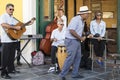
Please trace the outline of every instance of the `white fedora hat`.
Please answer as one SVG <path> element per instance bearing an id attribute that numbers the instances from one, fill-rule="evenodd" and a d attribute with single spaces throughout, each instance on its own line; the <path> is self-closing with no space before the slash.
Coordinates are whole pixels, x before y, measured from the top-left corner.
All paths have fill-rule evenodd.
<path id="1" fill-rule="evenodd" d="M 80 11 L 76 13 L 79 14 L 91 13 L 91 11 L 89 11 L 87 6 L 81 6 L 79 10 Z"/>

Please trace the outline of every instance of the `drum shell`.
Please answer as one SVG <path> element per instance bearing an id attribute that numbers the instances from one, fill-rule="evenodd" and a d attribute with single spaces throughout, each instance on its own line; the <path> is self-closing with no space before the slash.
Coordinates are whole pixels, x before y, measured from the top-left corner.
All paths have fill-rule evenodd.
<path id="1" fill-rule="evenodd" d="M 62 69 L 62 68 L 64 64 L 64 62 L 67 56 L 66 50 L 65 46 L 58 46 L 57 56 L 58 60 L 58 64 L 61 71 Z"/>

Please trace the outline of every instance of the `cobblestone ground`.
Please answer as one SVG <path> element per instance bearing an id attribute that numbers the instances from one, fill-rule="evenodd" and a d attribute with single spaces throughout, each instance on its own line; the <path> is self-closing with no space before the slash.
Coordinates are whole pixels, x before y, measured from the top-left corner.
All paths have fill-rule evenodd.
<path id="1" fill-rule="evenodd" d="M 15 74 L 11 74 L 9 75 L 13 78 L 9 80 L 59 80 L 59 78 L 58 74 L 53 73 L 49 73 L 47 72 L 50 66 L 50 64 L 47 64 L 38 66 L 34 66 L 30 67 L 26 64 L 23 64 L 21 67 L 17 66 L 16 65 L 16 69 L 20 71 L 20 73 Z M 84 76 L 84 78 L 80 79 L 75 79 L 71 78 L 71 71 L 67 74 L 66 79 L 69 80 L 120 80 L 120 74 L 119 69 L 114 70 L 114 73 L 113 70 L 112 66 L 107 66 L 106 72 L 105 70 L 104 72 L 104 68 L 101 68 L 97 66 L 95 66 L 93 72 L 92 70 L 88 70 L 80 69 L 80 74 Z M 0 80 L 6 80 L 4 79 L 0 77 Z M 107 65 L 112 65 L 108 63 Z"/>

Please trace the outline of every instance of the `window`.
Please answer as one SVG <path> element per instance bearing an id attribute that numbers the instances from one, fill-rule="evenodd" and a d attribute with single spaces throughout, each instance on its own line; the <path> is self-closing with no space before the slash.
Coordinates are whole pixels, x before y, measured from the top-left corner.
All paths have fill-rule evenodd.
<path id="1" fill-rule="evenodd" d="M 113 14 L 114 14 L 112 11 L 110 12 L 103 12 L 103 18 L 114 18 Z"/>

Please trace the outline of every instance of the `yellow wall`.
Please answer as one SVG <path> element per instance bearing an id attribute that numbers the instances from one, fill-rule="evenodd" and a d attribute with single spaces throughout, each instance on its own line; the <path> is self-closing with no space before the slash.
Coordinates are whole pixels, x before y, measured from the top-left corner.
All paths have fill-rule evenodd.
<path id="1" fill-rule="evenodd" d="M 83 0 L 76 0 L 76 6 L 77 10 L 76 8 L 76 15 L 77 13 L 78 12 L 80 7 L 83 6 Z"/>
<path id="2" fill-rule="evenodd" d="M 69 23 L 71 19 L 74 15 L 74 0 L 69 0 L 71 1 L 68 0 L 68 23 Z M 83 0 L 76 0 L 76 6 L 75 4 L 76 8 L 76 15 L 79 10 L 80 6 L 83 6 Z"/>
<path id="3" fill-rule="evenodd" d="M 69 23 L 71 19 L 74 15 L 74 0 L 70 0 L 69 2 L 68 0 L 68 23 Z"/>
<path id="4" fill-rule="evenodd" d="M 15 17 L 21 21 L 22 21 L 22 0 L 0 0 L 0 15 L 4 13 L 5 13 L 6 9 L 5 11 L 6 4 L 10 3 L 14 4 L 14 10 L 15 8 L 14 13 L 14 17 Z"/>

